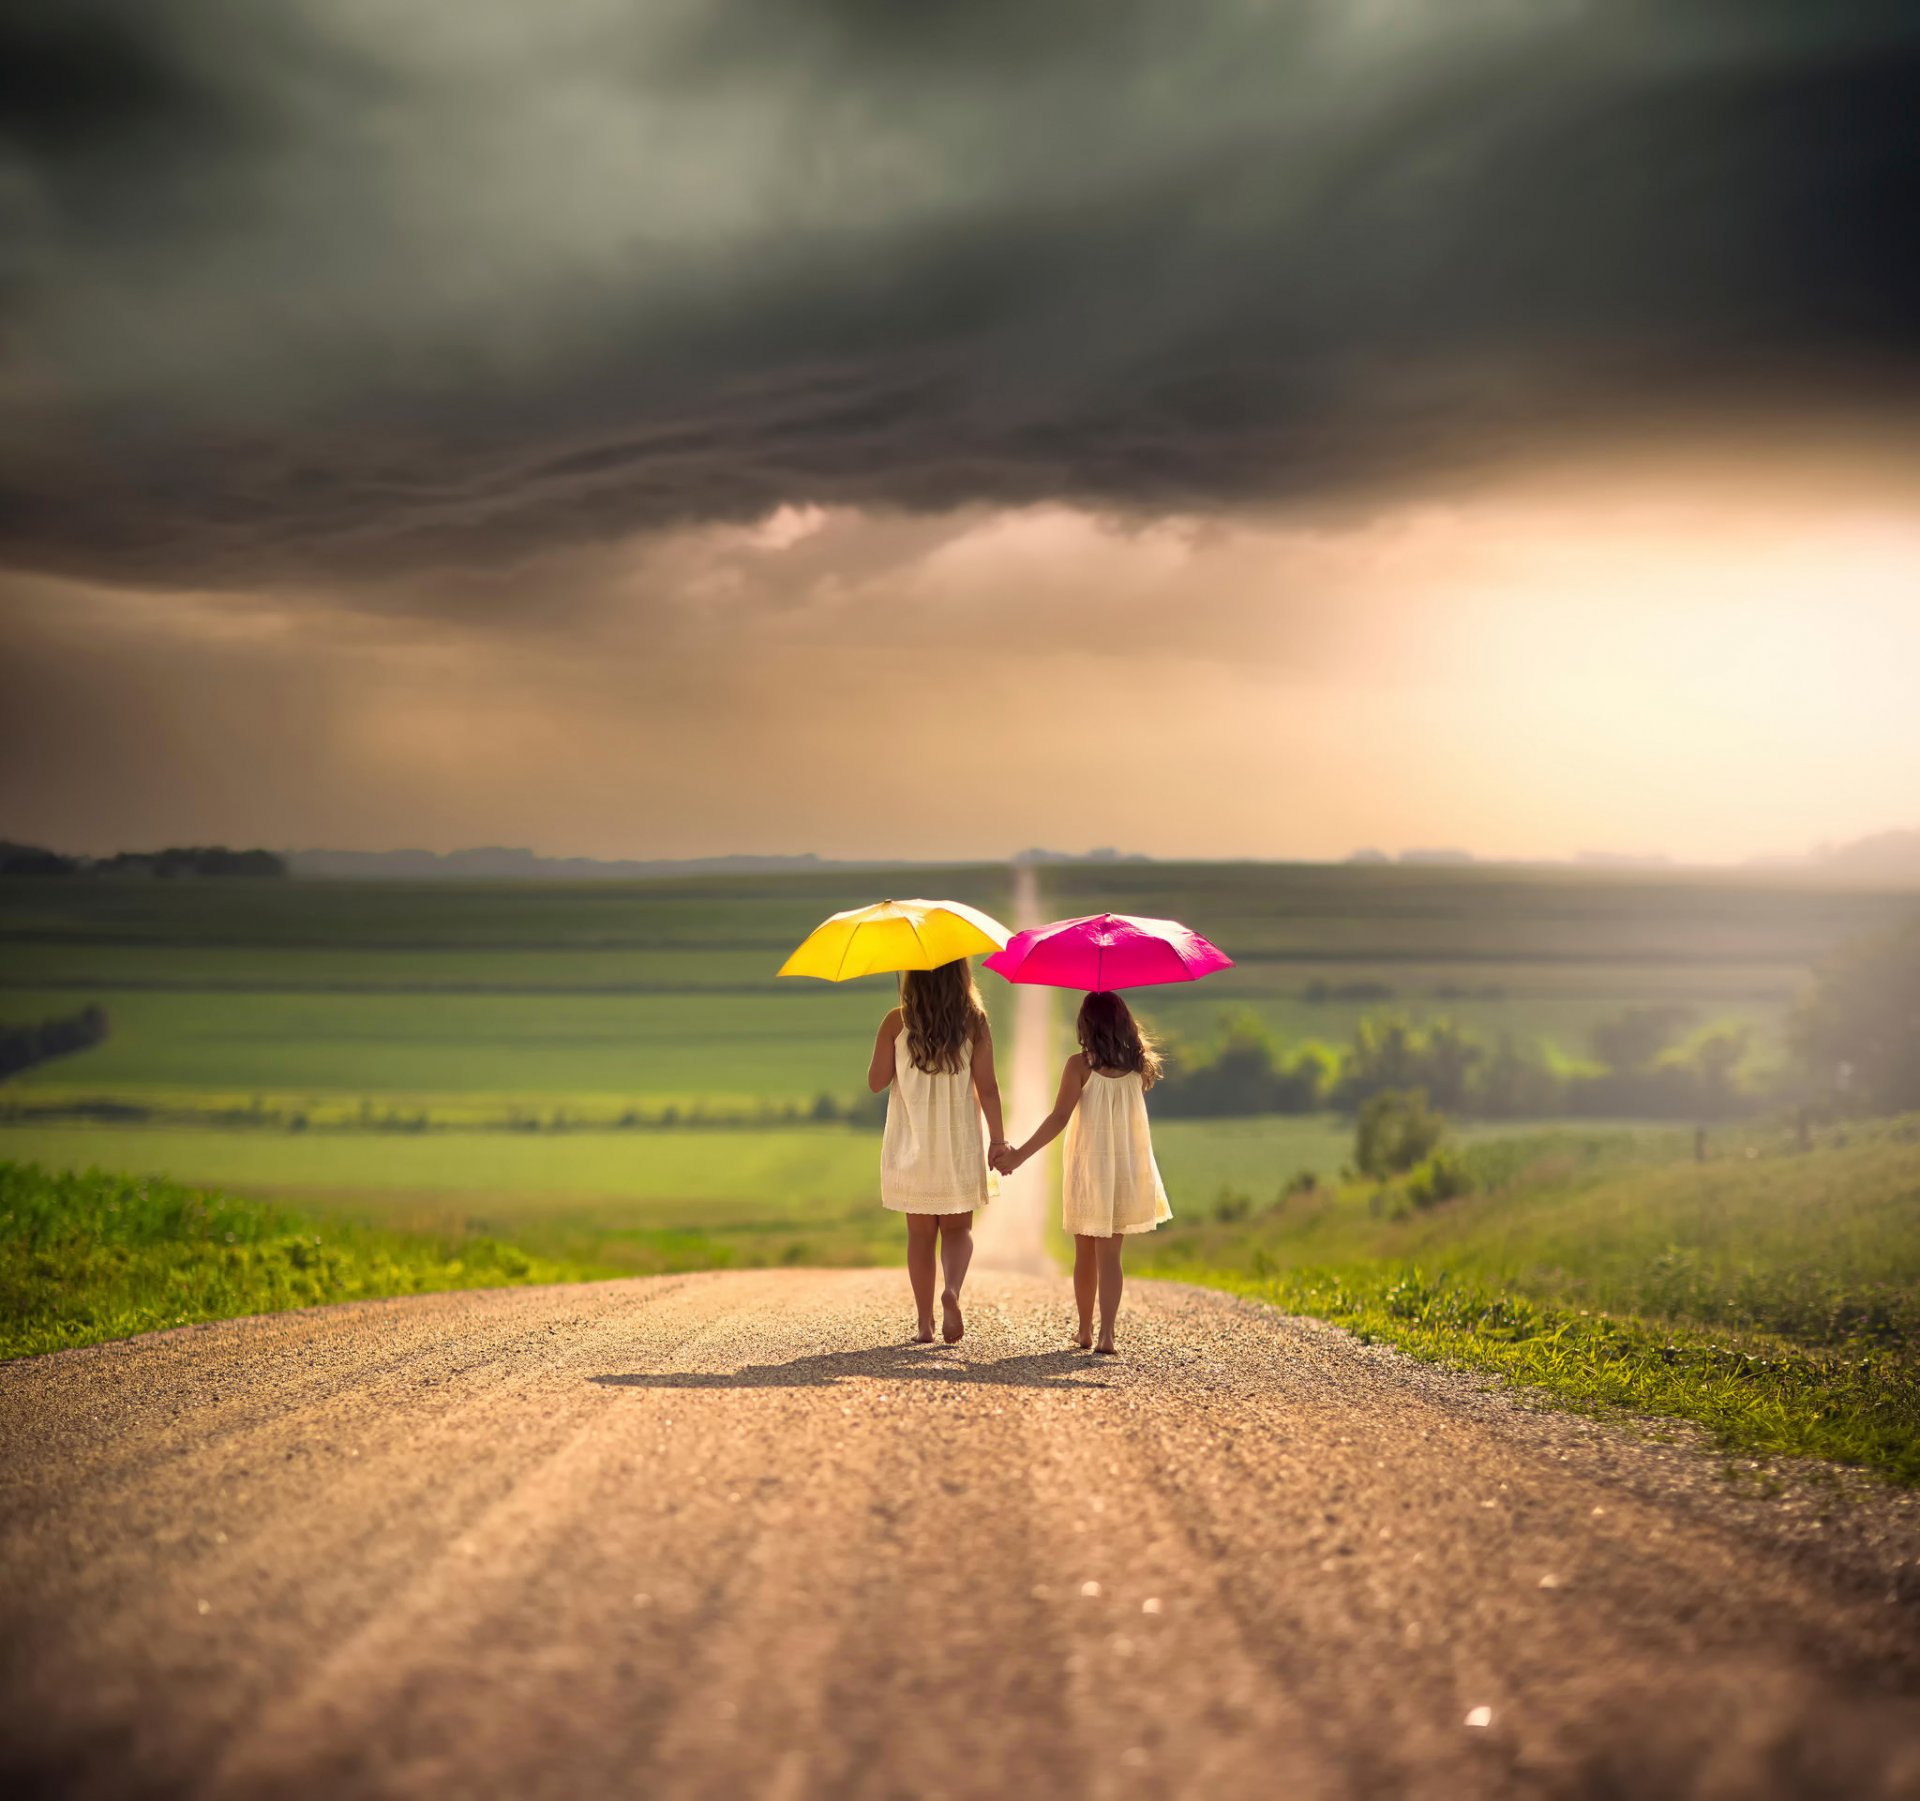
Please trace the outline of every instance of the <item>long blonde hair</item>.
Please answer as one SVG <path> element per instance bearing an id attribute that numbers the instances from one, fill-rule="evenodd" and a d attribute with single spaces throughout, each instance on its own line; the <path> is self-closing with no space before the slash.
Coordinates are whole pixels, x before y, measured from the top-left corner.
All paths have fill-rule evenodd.
<path id="1" fill-rule="evenodd" d="M 960 958 L 929 970 L 903 971 L 900 980 L 901 1005 L 910 1059 L 915 1067 L 926 1073 L 955 1073 L 964 1068 L 969 1040 L 976 1036 L 987 1018 L 969 961 Z"/>
<path id="2" fill-rule="evenodd" d="M 1089 991 L 1079 1013 L 1077 1025 L 1078 1041 L 1095 1068 L 1141 1074 L 1144 1087 L 1152 1087 L 1162 1074 L 1162 1060 L 1151 1036 L 1138 1025 L 1122 997 L 1111 991 Z"/>

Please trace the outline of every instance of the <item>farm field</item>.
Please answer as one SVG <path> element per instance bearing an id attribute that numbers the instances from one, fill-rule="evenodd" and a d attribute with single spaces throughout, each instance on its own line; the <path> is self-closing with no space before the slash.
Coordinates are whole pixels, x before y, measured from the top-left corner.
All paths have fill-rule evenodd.
<path id="1" fill-rule="evenodd" d="M 774 979 L 784 954 L 826 913 L 890 892 L 939 892 L 1007 914 L 1009 872 L 992 867 L 701 878 L 633 884 L 379 884 L 13 880 L 0 885 L 0 1021 L 40 1020 L 100 1004 L 112 1022 L 104 1044 L 33 1067 L 0 1088 L 0 1157 L 152 1175 L 378 1218 L 480 1219 L 552 1256 L 652 1268 L 665 1235 L 717 1259 L 869 1260 L 898 1250 L 875 1204 L 875 1137 L 851 1123 L 805 1124 L 818 1103 L 872 1121 L 861 1078 L 871 1032 L 892 991 L 885 978 L 840 986 Z M 1912 906 L 1905 895 L 1724 878 L 1353 867 L 1114 865 L 1043 869 L 1041 906 L 1053 915 L 1109 908 L 1185 917 L 1231 950 L 1239 967 L 1206 985 L 1142 993 L 1142 1013 L 1178 1038 L 1206 1046 L 1227 1014 L 1251 1008 L 1288 1040 L 1340 1040 L 1369 1013 L 1447 1013 L 1473 1029 L 1535 1036 L 1577 1060 L 1592 1021 L 1626 1003 L 1679 1000 L 1708 1021 L 1742 1020 L 1773 1042 L 1812 963 L 1841 938 Z M 1162 1163 L 1183 1220 L 1209 1212 L 1223 1190 L 1263 1204 L 1302 1169 L 1331 1178 L 1351 1157 L 1351 1124 L 1329 1115 L 1159 1122 Z M 1006 1037 L 1011 991 L 989 974 L 981 985 Z"/>
<path id="2" fill-rule="evenodd" d="M 57 1017 L 98 999 L 113 1017 L 113 1036 L 94 1052 L 40 1066 L 19 1079 L 22 1088 L 159 1098 L 190 1093 L 465 1097 L 521 1098 L 544 1107 L 576 1095 L 680 1102 L 811 1098 L 820 1090 L 853 1091 L 864 1076 L 864 1061 L 846 1055 L 890 1003 L 886 983 L 872 981 L 801 994 L 799 981 L 755 992 L 662 991 L 646 995 L 515 992 L 476 994 L 427 988 L 349 994 L 226 989 L 20 988 L 5 992 L 0 1020 Z"/>
<path id="3" fill-rule="evenodd" d="M 1505 1034 L 1542 1043 L 1557 1062 L 1583 1061 L 1593 1025 L 1628 1006 L 1669 1005 L 1687 1008 L 1695 1025 L 1744 1025 L 1754 1032 L 1754 1060 L 1774 1064 L 1784 1055 L 1784 1023 L 1813 966 L 1842 940 L 1912 914 L 1917 902 L 1911 891 L 1848 888 L 1749 875 L 1423 867 L 1116 864 L 1052 868 L 1043 875 L 1050 911 L 1064 915 L 1106 910 L 1183 918 L 1230 951 L 1238 967 L 1220 980 L 1141 995 L 1142 1016 L 1177 1040 L 1206 1044 L 1228 1011 L 1248 1011 L 1288 1042 L 1342 1043 L 1364 1017 L 1397 1012 L 1420 1022 L 1446 1017 L 1485 1039 Z"/>
<path id="4" fill-rule="evenodd" d="M 556 1099 L 730 1104 L 860 1091 L 865 1048 L 890 986 L 883 979 L 838 986 L 774 978 L 781 959 L 824 914 L 912 884 L 1004 913 L 1008 894 L 1005 870 L 913 870 L 634 884 L 357 885 L 320 883 L 136 884 L 95 881 L 17 881 L 0 885 L 0 1021 L 52 1017 L 95 1001 L 109 1009 L 113 1035 L 96 1050 L 26 1071 L 9 1089 L 177 1102 L 198 1093 L 484 1102 L 503 1115 L 517 1099 L 549 1115 Z"/>

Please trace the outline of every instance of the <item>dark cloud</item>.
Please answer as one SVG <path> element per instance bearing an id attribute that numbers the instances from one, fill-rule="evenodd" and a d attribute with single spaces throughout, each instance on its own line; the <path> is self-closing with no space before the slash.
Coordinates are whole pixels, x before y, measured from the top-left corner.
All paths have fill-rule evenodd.
<path id="1" fill-rule="evenodd" d="M 364 9 L 322 0 L 17 0 L 0 18 L 0 555 L 13 564 L 144 583 L 236 583 L 493 567 L 536 551 L 805 500 L 925 509 L 1058 498 L 1147 510 L 1373 492 L 1457 463 L 1554 451 L 1604 433 L 1898 413 L 1920 388 L 1919 14 L 1876 2 L 1260 0 L 969 0 L 548 0 Z"/>

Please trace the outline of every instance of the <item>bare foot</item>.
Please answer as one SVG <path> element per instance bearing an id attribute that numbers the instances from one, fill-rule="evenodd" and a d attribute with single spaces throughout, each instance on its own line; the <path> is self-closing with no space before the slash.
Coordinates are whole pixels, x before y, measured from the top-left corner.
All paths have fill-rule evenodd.
<path id="1" fill-rule="evenodd" d="M 1093 1342 L 1091 1328 L 1083 1328 L 1071 1335 L 1070 1342 L 1083 1351 L 1091 1349 Z"/>
<path id="2" fill-rule="evenodd" d="M 944 1290 L 941 1296 L 943 1315 L 942 1336 L 947 1345 L 959 1342 L 964 1336 L 964 1322 L 957 1296 L 950 1290 Z"/>
<path id="3" fill-rule="evenodd" d="M 915 1336 L 912 1342 L 919 1344 L 926 1344 L 934 1342 L 934 1332 L 932 1322 L 930 1317 L 920 1322 Z"/>
<path id="4" fill-rule="evenodd" d="M 1110 1340 L 1099 1343 L 1094 1347 L 1096 1354 L 1105 1355 L 1118 1355 L 1117 1346 Z"/>

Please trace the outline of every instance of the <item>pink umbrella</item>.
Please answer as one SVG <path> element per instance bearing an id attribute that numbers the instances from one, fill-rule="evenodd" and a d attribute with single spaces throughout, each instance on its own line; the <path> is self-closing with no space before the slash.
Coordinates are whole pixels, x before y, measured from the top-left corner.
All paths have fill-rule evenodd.
<path id="1" fill-rule="evenodd" d="M 1187 982 L 1232 966 L 1232 960 L 1193 930 L 1172 920 L 1105 914 L 1057 922 L 1019 932 L 1001 949 L 982 961 L 1012 983 L 1035 984 L 1092 991 Z"/>

